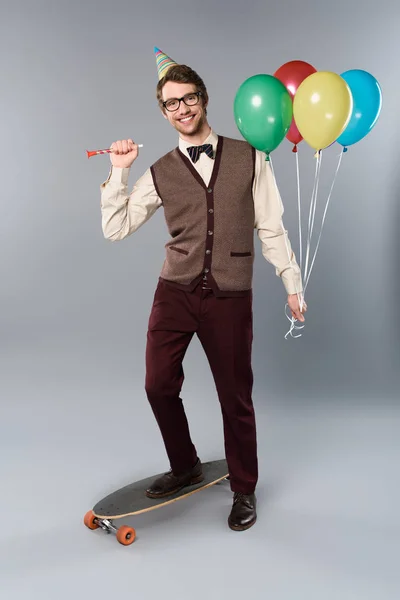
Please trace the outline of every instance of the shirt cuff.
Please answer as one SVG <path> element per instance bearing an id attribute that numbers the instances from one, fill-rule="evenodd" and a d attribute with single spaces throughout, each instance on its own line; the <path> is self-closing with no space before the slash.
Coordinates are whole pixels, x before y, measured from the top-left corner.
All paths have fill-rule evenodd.
<path id="1" fill-rule="evenodd" d="M 109 182 L 113 183 L 117 183 L 126 186 L 128 185 L 129 174 L 130 172 L 130 168 L 123 168 L 111 166 L 110 170 L 109 175 L 106 181 L 101 184 L 102 189 Z"/>
<path id="2" fill-rule="evenodd" d="M 294 271 L 291 267 L 282 274 L 281 278 L 285 288 L 288 295 L 295 294 L 303 292 L 303 287 L 300 273 Z"/>
<path id="3" fill-rule="evenodd" d="M 130 171 L 130 168 L 121 168 L 112 166 L 111 168 L 109 177 L 109 181 L 119 183 L 126 185 L 128 184 L 128 180 Z"/>

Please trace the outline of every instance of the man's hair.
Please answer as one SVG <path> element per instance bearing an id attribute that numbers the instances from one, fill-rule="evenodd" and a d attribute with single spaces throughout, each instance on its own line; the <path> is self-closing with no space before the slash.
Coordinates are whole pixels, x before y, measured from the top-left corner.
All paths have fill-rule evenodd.
<path id="1" fill-rule="evenodd" d="M 196 91 L 201 92 L 203 104 L 204 106 L 208 101 L 208 95 L 206 87 L 201 77 L 191 68 L 185 65 L 175 65 L 170 67 L 164 77 L 158 82 L 156 90 L 157 100 L 161 109 L 164 110 L 163 104 L 162 90 L 165 84 L 169 81 L 180 83 L 192 84 L 196 87 Z"/>

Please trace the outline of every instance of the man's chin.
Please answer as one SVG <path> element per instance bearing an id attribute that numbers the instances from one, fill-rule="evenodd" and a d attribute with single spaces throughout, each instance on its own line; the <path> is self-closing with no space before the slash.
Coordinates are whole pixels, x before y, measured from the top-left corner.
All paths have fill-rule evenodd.
<path id="1" fill-rule="evenodd" d="M 181 127 L 177 127 L 178 131 L 182 134 L 187 135 L 193 135 L 197 133 L 198 129 L 197 127 L 186 128 L 179 126 Z"/>

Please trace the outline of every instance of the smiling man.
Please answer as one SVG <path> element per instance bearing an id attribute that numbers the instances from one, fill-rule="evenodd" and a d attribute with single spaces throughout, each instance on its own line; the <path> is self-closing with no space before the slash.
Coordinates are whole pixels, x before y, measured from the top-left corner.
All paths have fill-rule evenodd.
<path id="1" fill-rule="evenodd" d="M 166 245 L 166 255 L 152 304 L 147 333 L 145 390 L 162 435 L 171 469 L 145 491 L 150 498 L 166 497 L 185 487 L 203 481 L 202 464 L 192 440 L 180 393 L 184 381 L 183 360 L 191 339 L 197 335 L 206 354 L 214 380 L 222 413 L 225 447 L 234 501 L 227 521 L 234 531 L 249 529 L 257 520 L 255 488 L 258 480 L 258 462 L 255 415 L 252 397 L 253 376 L 251 358 L 253 334 L 252 287 L 254 255 L 254 228 L 261 240 L 263 256 L 275 266 L 276 273 L 283 281 L 294 318 L 304 321 L 299 302 L 302 287 L 300 271 L 282 223 L 283 207 L 270 166 L 263 153 L 257 151 L 246 142 L 217 135 L 210 127 L 207 117 L 208 93 L 203 81 L 190 67 L 176 63 L 156 49 L 159 76 L 157 98 L 162 114 L 179 134 L 178 146 L 155 162 L 134 185 L 130 194 L 127 187 L 130 168 L 138 156 L 138 146 L 131 138 L 112 143 L 110 176 L 101 186 L 102 229 L 108 240 L 122 240 L 137 230 L 162 206 L 171 238 Z"/>

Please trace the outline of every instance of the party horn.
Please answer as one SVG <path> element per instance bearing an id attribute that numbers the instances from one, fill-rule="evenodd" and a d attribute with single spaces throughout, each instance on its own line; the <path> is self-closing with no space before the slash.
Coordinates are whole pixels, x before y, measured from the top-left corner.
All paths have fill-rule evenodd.
<path id="1" fill-rule="evenodd" d="M 86 150 L 88 159 L 89 158 L 96 155 L 99 155 L 114 152 L 110 149 L 100 149 L 102 150 L 87 151 Z M 143 144 L 138 144 L 138 147 L 141 148 L 143 147 Z"/>

